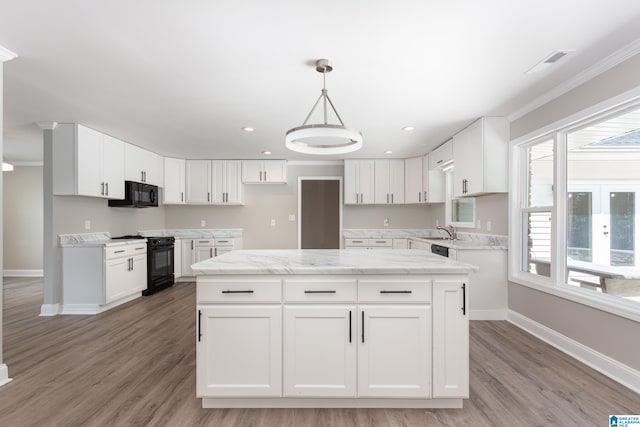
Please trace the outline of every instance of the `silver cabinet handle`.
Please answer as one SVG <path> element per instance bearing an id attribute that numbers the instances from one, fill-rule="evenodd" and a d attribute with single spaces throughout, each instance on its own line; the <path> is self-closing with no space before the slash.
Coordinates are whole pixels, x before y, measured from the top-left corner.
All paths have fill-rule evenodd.
<path id="1" fill-rule="evenodd" d="M 262 171 L 259 171 L 259 180 L 262 181 Z"/>
<path id="2" fill-rule="evenodd" d="M 394 202 L 394 195 L 392 192 L 391 197 L 391 204 L 395 203 Z"/>
<path id="3" fill-rule="evenodd" d="M 213 255 L 213 248 L 210 248 L 210 256 L 212 259 Z"/>
<path id="4" fill-rule="evenodd" d="M 141 181 L 144 182 L 144 171 L 140 171 L 141 173 Z"/>
<path id="5" fill-rule="evenodd" d="M 207 199 L 208 203 L 210 200 L 210 192 L 206 193 L 208 194 Z"/>
<path id="6" fill-rule="evenodd" d="M 264 171 L 264 181 L 267 181 L 267 171 Z"/>
<path id="7" fill-rule="evenodd" d="M 419 202 L 421 202 L 421 198 L 422 192 L 419 192 Z"/>
<path id="8" fill-rule="evenodd" d="M 109 195 L 109 191 L 108 182 L 105 183 L 106 194 L 107 196 Z"/>
<path id="9" fill-rule="evenodd" d="M 439 164 L 443 162 L 443 159 L 441 159 L 436 162 L 438 164 Z"/>
<path id="10" fill-rule="evenodd" d="M 122 253 L 126 251 L 124 250 L 117 250 L 119 251 L 114 251 L 114 253 Z"/>
<path id="11" fill-rule="evenodd" d="M 181 202 L 184 202 L 184 192 L 181 192 Z"/>
<path id="12" fill-rule="evenodd" d="M 389 202 L 389 195 L 387 192 L 386 198 L 387 200 L 386 201 L 388 205 Z"/>
<path id="13" fill-rule="evenodd" d="M 191 244 L 191 250 L 194 250 L 194 242 L 192 239 Z"/>
<path id="14" fill-rule="evenodd" d="M 103 181 L 101 184 L 101 195 L 105 195 L 105 185 Z"/>
<path id="15" fill-rule="evenodd" d="M 427 193 L 428 192 L 424 191 L 424 201 L 427 202 Z"/>
<path id="16" fill-rule="evenodd" d="M 361 203 L 363 203 L 363 193 L 360 194 Z"/>

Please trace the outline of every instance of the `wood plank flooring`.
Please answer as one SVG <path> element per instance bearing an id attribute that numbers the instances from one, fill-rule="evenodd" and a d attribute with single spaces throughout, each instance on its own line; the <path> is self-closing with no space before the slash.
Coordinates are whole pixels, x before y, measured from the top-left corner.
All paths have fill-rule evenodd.
<path id="1" fill-rule="evenodd" d="M 179 283 L 170 289 L 149 297 L 143 297 L 97 316 L 72 316 L 38 317 L 41 301 L 42 279 L 5 279 L 4 332 L 4 360 L 14 381 L 0 388 L 0 426 L 9 426 L 245 426 L 336 427 L 367 426 L 605 426 L 609 414 L 640 414 L 640 396 L 505 321 L 471 321 L 471 397 L 461 409 L 416 410 L 383 409 L 202 409 L 200 400 L 195 397 L 195 289 L 194 283 Z"/>

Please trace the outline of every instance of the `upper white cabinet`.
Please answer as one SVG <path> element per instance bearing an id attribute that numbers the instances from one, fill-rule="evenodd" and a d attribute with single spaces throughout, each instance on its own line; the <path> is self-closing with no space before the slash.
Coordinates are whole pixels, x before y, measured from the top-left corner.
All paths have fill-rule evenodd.
<path id="1" fill-rule="evenodd" d="M 163 172 L 163 159 L 160 155 L 131 144 L 125 144 L 125 180 L 145 183 L 162 187 L 164 185 Z"/>
<path id="2" fill-rule="evenodd" d="M 446 140 L 446 142 L 429 153 L 429 160 L 428 165 L 430 170 L 446 167 L 453 162 L 453 139 Z"/>
<path id="3" fill-rule="evenodd" d="M 454 184 L 453 192 L 455 197 L 462 197 L 493 193 L 508 192 L 508 151 L 509 129 L 508 121 L 502 117 L 484 117 L 473 123 L 453 137 L 453 155 L 455 167 L 453 172 Z"/>
<path id="4" fill-rule="evenodd" d="M 345 180 L 344 187 L 344 204 L 374 204 L 374 184 L 375 164 L 374 160 L 344 160 L 344 176 Z"/>
<path id="5" fill-rule="evenodd" d="M 374 191 L 374 204 L 402 204 L 405 202 L 404 167 L 404 160 L 400 159 L 395 159 L 391 160 L 374 160 L 374 174 L 375 178 Z"/>
<path id="6" fill-rule="evenodd" d="M 261 183 L 286 183 L 287 179 L 287 164 L 286 160 L 244 160 L 242 163 L 242 182 L 250 184 Z"/>
<path id="7" fill-rule="evenodd" d="M 430 155 L 424 156 L 410 158 L 405 160 L 405 203 L 439 203 L 444 202 L 445 192 L 445 179 L 444 172 L 437 170 L 429 170 Z"/>
<path id="8" fill-rule="evenodd" d="M 164 200 L 164 204 L 185 204 L 185 167 L 186 163 L 184 159 L 164 157 L 164 183 L 163 188 Z"/>
<path id="9" fill-rule="evenodd" d="M 186 183 L 185 188 L 186 198 L 186 203 L 193 204 L 211 204 L 211 185 L 212 179 L 211 164 L 211 160 L 186 160 Z"/>
<path id="10" fill-rule="evenodd" d="M 211 203 L 216 204 L 234 204 L 238 205 L 243 203 L 243 196 L 241 174 L 241 161 L 237 160 L 215 160 L 211 162 Z"/>
<path id="11" fill-rule="evenodd" d="M 124 142 L 81 125 L 75 124 L 59 124 L 53 132 L 53 157 L 54 171 L 53 190 L 55 195 L 76 195 L 118 199 L 124 198 Z"/>

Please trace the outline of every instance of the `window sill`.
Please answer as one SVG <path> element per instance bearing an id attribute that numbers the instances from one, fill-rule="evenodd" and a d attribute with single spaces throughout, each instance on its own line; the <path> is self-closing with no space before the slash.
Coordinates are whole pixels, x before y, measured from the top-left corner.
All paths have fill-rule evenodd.
<path id="1" fill-rule="evenodd" d="M 543 292 L 577 303 L 591 307 L 621 317 L 638 322 L 640 322 L 640 304 L 605 294 L 597 293 L 593 291 L 578 288 L 568 285 L 556 285 L 546 280 L 540 279 L 534 276 L 530 277 L 522 276 L 515 276 L 509 275 L 510 282 Z M 547 284 L 541 282 L 549 282 Z"/>

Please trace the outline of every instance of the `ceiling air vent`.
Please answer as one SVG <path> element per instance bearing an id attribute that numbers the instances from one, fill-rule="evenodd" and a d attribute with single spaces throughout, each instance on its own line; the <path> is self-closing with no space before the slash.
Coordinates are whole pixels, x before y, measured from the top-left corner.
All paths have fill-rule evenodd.
<path id="1" fill-rule="evenodd" d="M 532 74 L 541 72 L 545 70 L 552 65 L 556 63 L 561 59 L 575 50 L 569 49 L 565 49 L 563 50 L 557 50 L 552 52 L 527 71 L 526 70 L 525 74 Z"/>

